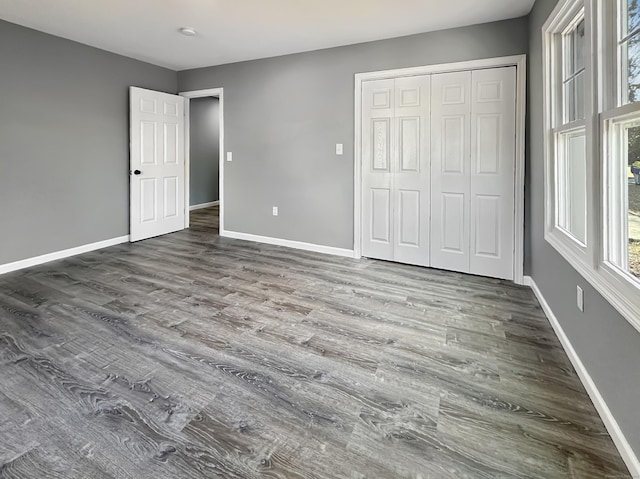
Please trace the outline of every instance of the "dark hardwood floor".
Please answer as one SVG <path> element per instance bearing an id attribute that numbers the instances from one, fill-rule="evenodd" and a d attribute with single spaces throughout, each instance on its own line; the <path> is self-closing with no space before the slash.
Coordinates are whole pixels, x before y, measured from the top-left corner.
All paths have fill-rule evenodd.
<path id="1" fill-rule="evenodd" d="M 7 478 L 536 478 L 629 478 L 617 451 L 531 291 L 507 282 L 371 260 L 354 260 L 217 237 L 216 208 L 193 213 L 192 229 L 134 244 L 127 244 L 0 276 L 0 477 Z"/>

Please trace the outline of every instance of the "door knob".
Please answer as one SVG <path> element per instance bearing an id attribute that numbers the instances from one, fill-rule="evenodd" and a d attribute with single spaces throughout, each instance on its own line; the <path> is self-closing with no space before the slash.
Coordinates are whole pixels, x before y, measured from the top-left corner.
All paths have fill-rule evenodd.
<path id="1" fill-rule="evenodd" d="M 133 175 L 140 175 L 142 172 L 141 171 L 136 169 L 133 173 L 135 174 Z"/>

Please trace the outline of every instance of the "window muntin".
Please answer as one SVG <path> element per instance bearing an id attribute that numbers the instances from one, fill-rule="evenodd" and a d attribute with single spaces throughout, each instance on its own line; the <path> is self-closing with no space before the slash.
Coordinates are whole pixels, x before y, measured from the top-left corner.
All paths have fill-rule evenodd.
<path id="1" fill-rule="evenodd" d="M 580 14 L 563 34 L 562 48 L 563 66 L 562 84 L 563 86 L 563 119 L 562 123 L 567 123 L 585 118 L 584 102 L 585 84 L 585 61 L 584 57 L 585 45 L 585 23 L 583 14 Z"/>

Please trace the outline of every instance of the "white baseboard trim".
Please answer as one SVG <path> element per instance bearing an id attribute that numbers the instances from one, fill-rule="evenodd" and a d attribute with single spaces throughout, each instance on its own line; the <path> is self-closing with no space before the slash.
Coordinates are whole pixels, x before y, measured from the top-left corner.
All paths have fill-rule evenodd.
<path id="1" fill-rule="evenodd" d="M 640 462 L 626 439 L 615 418 L 608 407 L 604 399 L 598 390 L 593 380 L 572 345 L 570 341 L 533 278 L 529 276 L 524 276 L 524 284 L 531 287 L 577 373 L 587 392 L 595 406 L 606 428 L 629 470 L 633 478 L 640 479 Z"/>
<path id="2" fill-rule="evenodd" d="M 0 265 L 0 275 L 26 268 L 69 257 L 88 252 L 124 243 L 129 242 L 129 235 L 122 236 L 97 242 L 34 257 Z"/>
<path id="3" fill-rule="evenodd" d="M 219 205 L 219 200 L 211 202 L 210 202 L 193 205 L 189 206 L 189 211 L 192 211 L 206 208 Z"/>
<path id="4" fill-rule="evenodd" d="M 351 250 L 314 244 L 290 240 L 243 233 L 225 230 L 226 231 L 219 231 L 221 236 L 230 238 L 281 246 L 315 252 L 345 257 L 354 258 L 354 251 Z"/>

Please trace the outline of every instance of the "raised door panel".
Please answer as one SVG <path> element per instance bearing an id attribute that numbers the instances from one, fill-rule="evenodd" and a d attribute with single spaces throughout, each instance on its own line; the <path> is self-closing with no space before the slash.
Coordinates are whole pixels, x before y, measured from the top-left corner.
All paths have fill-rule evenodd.
<path id="1" fill-rule="evenodd" d="M 391 128 L 392 118 L 378 118 L 371 121 L 371 148 L 372 154 L 371 169 L 373 173 L 384 172 L 390 173 L 391 169 Z"/>
<path id="2" fill-rule="evenodd" d="M 378 188 L 371 188 L 371 197 L 370 201 L 371 205 L 369 222 L 371 226 L 371 230 L 369 233 L 371 241 L 388 245 L 391 243 L 391 230 L 390 226 L 391 210 L 391 193 L 390 189 Z"/>
<path id="3" fill-rule="evenodd" d="M 179 138 L 179 125 L 176 123 L 164 123 L 164 165 L 176 165 L 179 163 L 181 155 L 179 149 L 180 145 Z"/>
<path id="4" fill-rule="evenodd" d="M 457 193 L 443 193 L 441 199 L 442 213 L 441 211 L 442 224 L 440 229 L 441 233 L 441 250 L 450 253 L 465 256 L 467 253 L 466 248 L 467 242 L 464 236 L 467 230 L 465 227 L 465 220 L 468 216 L 466 213 L 466 195 Z"/>
<path id="5" fill-rule="evenodd" d="M 163 109 L 165 118 L 169 118 L 173 117 L 177 120 L 179 117 L 180 108 L 181 102 L 170 98 L 163 101 Z"/>
<path id="6" fill-rule="evenodd" d="M 378 82 L 370 82 L 365 87 L 367 89 L 371 99 L 368 103 L 371 110 L 388 110 L 393 109 L 392 103 L 394 87 L 393 80 L 385 80 Z M 387 115 L 386 111 L 383 115 Z"/>
<path id="7" fill-rule="evenodd" d="M 364 81 L 362 93 L 362 255 L 368 257 L 389 260 L 393 260 L 393 210 L 394 206 L 393 185 L 393 154 L 396 143 L 394 139 L 394 80 Z"/>
<path id="8" fill-rule="evenodd" d="M 473 251 L 475 256 L 480 256 L 493 259 L 499 259 L 502 253 L 501 242 L 501 207 L 502 197 L 494 195 L 476 195 L 474 198 L 474 230 L 475 230 Z"/>
<path id="9" fill-rule="evenodd" d="M 158 202 L 157 200 L 158 196 L 157 179 L 153 178 L 148 178 L 140 180 L 140 221 L 143 223 L 155 222 L 158 217 Z"/>
<path id="10" fill-rule="evenodd" d="M 471 199 L 470 172 L 471 72 L 458 72 L 432 75 L 431 91 L 431 122 L 433 126 L 431 130 L 431 236 L 430 257 L 432 267 L 464 272 L 469 272 L 469 261 L 470 203 Z"/>
<path id="11" fill-rule="evenodd" d="M 420 231 L 420 225 L 422 221 L 421 214 L 421 209 L 420 202 L 421 192 L 413 190 L 400 190 L 398 193 L 398 216 L 399 220 L 398 237 L 398 244 L 411 247 L 419 247 L 421 238 Z"/>
<path id="12" fill-rule="evenodd" d="M 500 170 L 501 154 L 501 134 L 503 130 L 502 125 L 503 117 L 499 114 L 482 114 L 474 116 L 475 126 L 475 142 L 474 163 L 476 175 L 494 175 L 499 174 Z"/>
<path id="13" fill-rule="evenodd" d="M 394 209 L 394 261 L 425 266 L 429 266 L 429 212 L 430 190 L 429 152 L 430 108 L 430 75 L 401 78 L 395 79 L 395 109 L 394 113 L 395 135 L 397 146 L 393 155 L 393 188 L 395 200 Z"/>
<path id="14" fill-rule="evenodd" d="M 514 223 L 515 203 L 514 193 L 515 155 L 515 140 L 516 76 L 515 67 L 509 67 L 474 71 L 472 75 L 471 168 L 471 246 L 470 273 L 513 280 L 513 271 L 515 227 Z"/>
<path id="15" fill-rule="evenodd" d="M 163 195 L 163 189 L 159 182 L 159 178 L 152 174 L 162 162 L 163 148 L 161 142 L 163 138 L 162 131 L 158 132 L 160 124 L 154 118 L 158 108 L 156 99 L 143 99 L 139 102 L 142 113 L 148 113 L 138 122 L 140 130 L 139 167 L 143 174 L 139 177 L 132 177 L 133 182 L 140 179 L 138 200 L 140 213 L 139 223 L 145 230 L 156 228 L 161 216 L 161 202 Z"/>
<path id="16" fill-rule="evenodd" d="M 180 191 L 179 186 L 179 178 L 175 176 L 164 178 L 164 206 L 163 210 L 164 214 L 164 219 L 173 218 L 179 214 L 179 195 Z"/>
<path id="17" fill-rule="evenodd" d="M 152 121 L 140 121 L 140 163 L 143 165 L 154 165 L 158 162 L 157 139 L 157 124 Z"/>
<path id="18" fill-rule="evenodd" d="M 421 117 L 405 117 L 399 119 L 399 163 L 398 167 L 400 172 L 414 174 L 420 174 L 421 145 L 422 141 L 421 136 Z"/>
<path id="19" fill-rule="evenodd" d="M 439 121 L 440 131 L 433 132 L 440 135 L 439 141 L 441 145 L 441 174 L 450 178 L 454 175 L 465 175 L 467 166 L 466 155 L 468 155 L 466 132 L 465 126 L 468 122 L 468 115 L 462 114 L 454 115 L 443 115 Z"/>

